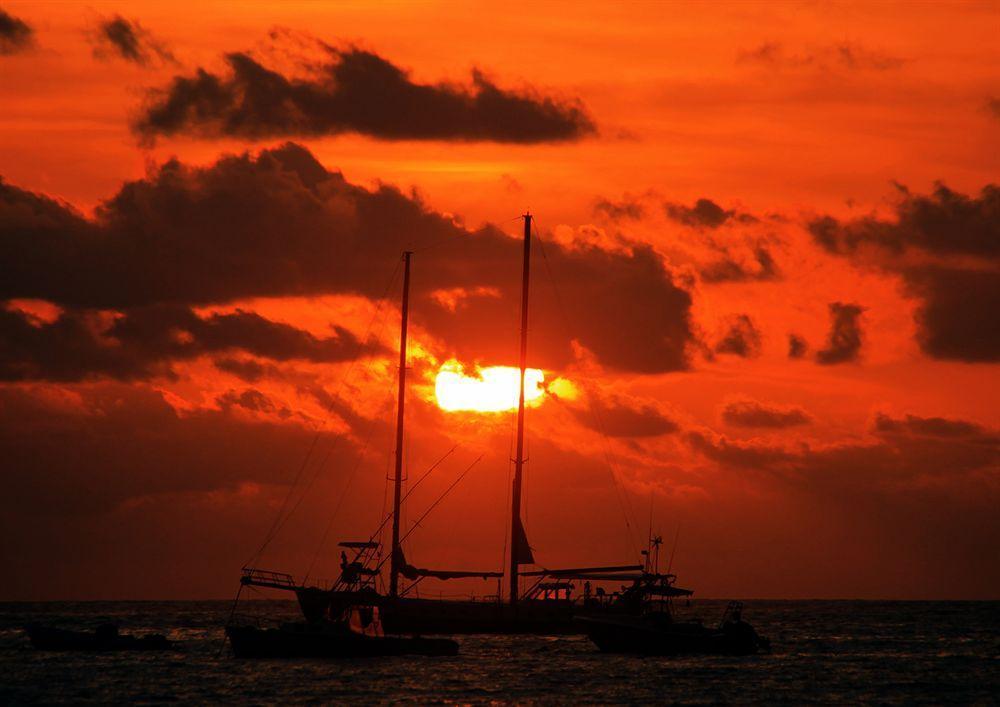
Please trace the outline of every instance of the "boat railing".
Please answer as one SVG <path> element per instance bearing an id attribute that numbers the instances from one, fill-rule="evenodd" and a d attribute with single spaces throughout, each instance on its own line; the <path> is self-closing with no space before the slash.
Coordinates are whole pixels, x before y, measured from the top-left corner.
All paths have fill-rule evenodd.
<path id="1" fill-rule="evenodd" d="M 304 581 L 297 581 L 292 574 L 287 573 L 248 567 L 242 569 L 241 584 L 294 591 L 299 589 L 314 588 L 326 591 L 334 589 L 340 584 L 340 580 L 323 579 L 319 578 L 309 580 L 308 586 Z"/>
<path id="2" fill-rule="evenodd" d="M 241 583 L 244 584 L 269 586 L 279 588 L 295 589 L 298 586 L 290 574 L 281 572 L 245 567 L 242 571 Z"/>

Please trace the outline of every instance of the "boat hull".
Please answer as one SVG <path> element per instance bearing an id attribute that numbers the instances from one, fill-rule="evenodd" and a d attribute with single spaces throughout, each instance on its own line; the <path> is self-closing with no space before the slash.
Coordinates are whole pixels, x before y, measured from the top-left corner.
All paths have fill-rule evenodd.
<path id="1" fill-rule="evenodd" d="M 523 602 L 515 607 L 495 602 L 459 601 L 424 599 L 401 599 L 394 603 L 386 603 L 382 609 L 382 619 L 387 631 L 399 633 L 446 634 L 529 634 L 552 635 L 568 634 L 580 631 L 573 620 L 573 607 L 568 604 L 558 604 L 554 602 Z"/>
<path id="2" fill-rule="evenodd" d="M 142 636 L 121 635 L 114 631 L 100 630 L 93 632 L 73 631 L 34 624 L 26 629 L 29 638 L 34 647 L 40 650 L 57 651 L 107 652 L 124 651 L 146 651 L 169 650 L 175 647 L 165 636 L 157 634 Z"/>
<path id="3" fill-rule="evenodd" d="M 373 636 L 355 633 L 349 630 L 330 630 L 311 627 L 305 624 L 285 624 L 281 628 L 263 629 L 251 626 L 226 626 L 226 633 L 235 656 L 239 658 L 310 658 L 341 659 L 404 655 L 449 656 L 458 655 L 458 643 L 447 639 L 394 636 Z"/>
<path id="4" fill-rule="evenodd" d="M 743 624 L 741 628 L 724 630 L 711 629 L 695 623 L 670 623 L 657 625 L 641 619 L 633 620 L 589 618 L 578 619 L 592 641 L 602 652 L 615 653 L 630 653 L 646 655 L 683 655 L 687 654 L 750 655 L 767 649 L 767 640 L 759 637 L 748 624 Z"/>
<path id="5" fill-rule="evenodd" d="M 409 598 L 389 599 L 381 596 L 378 602 L 383 626 L 388 633 L 403 634 L 451 635 L 458 634 L 533 634 L 546 635 L 583 634 L 582 628 L 573 620 L 577 608 L 567 602 L 545 601 L 523 601 L 513 608 L 509 604 L 491 601 L 453 600 Z M 322 621 L 325 616 L 336 615 L 353 600 L 353 594 L 324 591 L 305 587 L 296 593 L 304 616 L 310 622 Z"/>

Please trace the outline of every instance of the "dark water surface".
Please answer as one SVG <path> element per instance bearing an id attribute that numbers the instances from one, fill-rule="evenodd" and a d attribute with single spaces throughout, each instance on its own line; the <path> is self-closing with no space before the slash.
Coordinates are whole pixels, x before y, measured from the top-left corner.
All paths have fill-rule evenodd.
<path id="1" fill-rule="evenodd" d="M 0 604 L 0 703 L 55 702 L 348 702 L 478 703 L 501 702 L 577 704 L 582 703 L 931 703 L 1000 704 L 1000 602 L 747 601 L 745 617 L 775 644 L 772 654 L 746 658 L 707 657 L 653 658 L 601 655 L 585 637 L 462 636 L 458 658 L 394 658 L 347 661 L 251 661 L 234 659 L 223 645 L 222 626 L 230 608 L 227 602 L 69 602 Z M 92 628 L 103 619 L 117 622 L 123 632 L 161 631 L 184 646 L 179 652 L 97 654 L 40 652 L 33 649 L 21 629 L 34 620 L 70 628 Z M 295 605 L 281 602 L 255 602 L 266 613 L 295 617 Z M 714 623 L 725 603 L 703 601 L 693 610 Z"/>

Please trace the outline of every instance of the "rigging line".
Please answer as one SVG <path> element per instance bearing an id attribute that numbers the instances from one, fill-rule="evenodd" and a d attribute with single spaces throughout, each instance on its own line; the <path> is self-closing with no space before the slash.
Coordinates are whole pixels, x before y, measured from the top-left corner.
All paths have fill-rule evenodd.
<path id="1" fill-rule="evenodd" d="M 462 480 L 478 463 L 485 455 L 481 454 L 478 458 L 469 465 L 457 478 L 420 517 L 404 535 L 400 540 L 400 544 L 404 541 L 419 527 L 421 522 L 427 517 Z M 374 569 L 379 570 L 384 563 L 385 559 Z"/>
<path id="2" fill-rule="evenodd" d="M 282 518 L 303 474 L 309 463 L 324 429 L 329 422 L 332 416 L 328 414 L 320 423 L 314 436 L 308 452 L 290 488 L 270 530 L 261 546 L 251 559 L 245 564 L 249 565 L 258 558 L 273 540 L 302 500 L 290 511 L 288 516 Z M 387 295 L 397 277 L 400 266 L 397 262 L 384 291 L 363 336 L 362 341 L 368 341 L 376 320 L 382 310 Z M 344 374 L 339 382 L 336 393 L 338 397 L 352 374 L 359 359 L 355 359 Z M 384 325 L 384 317 L 379 336 Z"/>
<path id="3" fill-rule="evenodd" d="M 610 444 L 603 421 L 600 417 L 599 412 L 588 396 L 588 407 L 597 424 L 604 443 L 604 456 L 616 490 L 616 494 L 626 527 L 628 541 L 633 545 L 633 550 L 638 554 L 638 546 L 633 535 L 632 523 L 630 523 L 629 515 L 635 515 L 631 507 L 631 503 L 623 487 L 619 489 L 620 483 L 617 477 L 615 466 L 610 453 Z M 568 311 L 560 294 L 541 235 L 541 227 L 536 230 L 536 238 L 541 252 L 544 265 L 552 287 L 556 302 L 562 316 L 561 324 L 568 339 L 572 339 L 568 327 Z"/>
<path id="4" fill-rule="evenodd" d="M 389 482 L 390 481 L 389 474 L 390 468 L 392 464 L 392 452 L 386 453 L 385 476 L 383 486 L 383 503 L 379 514 L 376 518 L 384 518 L 386 515 L 386 509 L 388 504 Z M 378 531 L 379 535 L 378 543 L 381 546 L 383 540 L 381 530 L 383 526 L 379 526 L 380 530 Z"/>
<path id="5" fill-rule="evenodd" d="M 410 488 L 407 492 L 401 499 L 401 505 L 418 486 L 424 480 L 461 445 L 456 444 L 444 455 L 433 464 L 428 469 Z M 384 516 L 380 524 L 373 533 L 369 536 L 369 542 L 373 541 L 376 535 L 380 533 L 392 516 L 393 515 L 389 514 Z"/>
<path id="6" fill-rule="evenodd" d="M 639 555 L 639 547 L 634 538 L 634 529 L 629 521 L 629 516 L 635 516 L 629 498 L 623 484 L 617 478 L 620 474 L 614 461 L 610 443 L 603 420 L 597 407 L 588 398 L 588 404 L 595 419 L 602 437 L 605 459 L 620 497 L 619 501 L 624 498 L 623 512 L 627 529 L 628 540 L 632 543 L 634 551 Z M 625 514 L 624 506 L 628 506 L 628 515 Z"/>
<path id="7" fill-rule="evenodd" d="M 246 567 L 254 563 L 260 556 L 273 538 L 279 523 L 290 501 L 294 491 L 308 463 L 319 440 L 320 436 L 318 429 L 315 435 L 314 435 L 309 448 L 297 472 L 292 484 L 289 488 L 278 512 L 275 516 L 271 526 L 265 536 L 264 540 L 261 545 L 253 555 L 242 565 Z"/>
<path id="8" fill-rule="evenodd" d="M 345 437 L 338 437 L 328 449 L 326 454 L 317 466 L 315 472 L 295 505 L 285 519 L 286 522 L 297 510 L 308 495 L 335 450 Z M 375 419 L 371 419 L 369 423 L 367 432 L 357 460 L 349 476 L 348 485 L 362 464 L 376 428 Z M 333 516 L 331 516 L 316 554 L 321 551 L 333 521 Z M 386 399 L 391 399 L 394 384 L 390 383 L 389 389 L 386 393 Z M 334 517 L 343 499 L 343 495 L 334 513 Z M 345 495 L 347 489 L 345 486 Z"/>
<path id="9" fill-rule="evenodd" d="M 303 580 L 303 585 L 308 580 L 323 549 L 334 521 L 338 514 L 346 497 L 352 482 L 358 471 L 363 461 L 372 437 L 374 433 L 375 422 L 373 419 L 369 425 L 369 433 L 366 437 L 365 442 L 356 462 L 349 475 L 334 511 L 329 517 L 321 539 Z"/>
<path id="10" fill-rule="evenodd" d="M 282 519 L 269 542 L 275 537 L 295 513 L 304 501 L 315 484 L 333 453 L 343 442 L 345 436 L 339 436 L 333 441 L 320 461 L 315 467 L 315 471 L 294 505 Z M 372 423 L 365 438 L 362 453 L 357 463 L 360 465 L 374 432 L 374 424 Z M 378 338 L 380 338 L 388 318 L 387 313 L 379 330 Z M 393 385 L 390 385 L 385 397 L 391 398 Z M 372 370 L 372 366 L 368 365 L 369 374 Z M 337 391 L 338 398 L 342 388 Z"/>
<path id="11" fill-rule="evenodd" d="M 668 574 L 671 572 L 678 540 L 679 539 L 680 523 L 678 523 L 672 548 L 668 564 L 667 573 Z"/>
<path id="12" fill-rule="evenodd" d="M 285 521 L 280 521 L 283 515 L 322 435 L 324 429 L 333 416 L 329 414 L 321 420 L 308 451 L 290 487 L 275 519 L 261 546 L 243 566 L 248 566 L 258 559 L 283 526 Z M 367 343 L 376 320 L 385 305 L 388 293 L 397 279 L 401 265 L 398 260 L 395 265 L 377 306 L 366 328 L 365 334 L 360 341 Z M 356 367 L 359 359 L 354 359 L 338 383 L 337 392 L 338 397 Z"/>
<path id="13" fill-rule="evenodd" d="M 408 532 L 401 538 L 400 542 L 404 541 L 410 535 L 420 526 L 420 524 L 436 507 L 462 480 L 478 463 L 485 455 L 481 454 L 478 458 L 469 465 L 459 476 L 439 497 L 420 517 L 412 526 Z"/>

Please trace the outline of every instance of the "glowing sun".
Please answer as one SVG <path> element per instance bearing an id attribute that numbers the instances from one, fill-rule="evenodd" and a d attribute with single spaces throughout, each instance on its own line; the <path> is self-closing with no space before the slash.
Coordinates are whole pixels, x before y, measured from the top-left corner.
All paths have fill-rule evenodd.
<path id="1" fill-rule="evenodd" d="M 443 364 L 436 377 L 435 394 L 438 406 L 447 411 L 467 410 L 483 412 L 496 412 L 517 409 L 519 395 L 519 369 L 515 367 L 497 366 L 478 368 L 469 375 L 459 362 L 452 360 Z M 528 368 L 525 375 L 525 399 L 528 406 L 540 403 L 545 390 L 542 386 L 545 377 L 541 370 Z"/>

